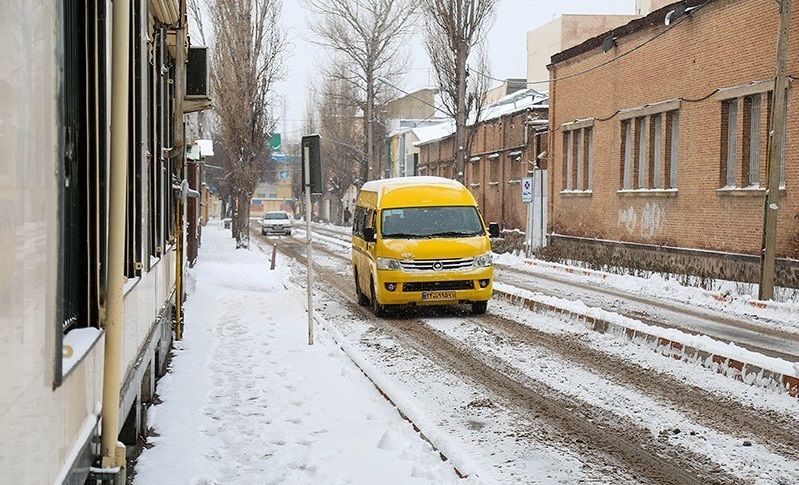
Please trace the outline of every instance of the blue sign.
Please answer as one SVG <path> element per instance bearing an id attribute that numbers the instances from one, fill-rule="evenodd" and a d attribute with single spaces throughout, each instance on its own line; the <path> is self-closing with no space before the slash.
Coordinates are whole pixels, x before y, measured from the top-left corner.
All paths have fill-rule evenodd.
<path id="1" fill-rule="evenodd" d="M 272 160 L 278 163 L 288 163 L 290 160 L 290 155 L 283 153 L 273 153 L 271 156 Z"/>
<path id="2" fill-rule="evenodd" d="M 533 195 L 534 191 L 533 186 L 533 177 L 523 177 L 521 182 L 522 192 L 522 203 L 529 203 L 533 202 Z"/>

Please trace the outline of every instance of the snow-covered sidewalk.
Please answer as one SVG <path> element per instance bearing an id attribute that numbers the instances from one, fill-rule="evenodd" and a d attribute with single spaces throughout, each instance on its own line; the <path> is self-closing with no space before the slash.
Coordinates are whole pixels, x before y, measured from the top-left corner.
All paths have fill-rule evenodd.
<path id="1" fill-rule="evenodd" d="M 190 273 L 193 288 L 186 304 L 185 340 L 176 344 L 170 372 L 159 382 L 158 393 L 163 403 L 149 409 L 149 422 L 156 432 L 135 465 L 135 484 L 367 483 L 447 483 L 459 481 L 455 471 L 412 429 L 322 330 L 318 331 L 315 346 L 308 346 L 303 291 L 289 283 L 290 270 L 284 260 L 277 270 L 270 273 L 266 255 L 258 251 L 235 251 L 228 232 L 210 226 L 203 234 L 203 245 L 197 266 Z"/>

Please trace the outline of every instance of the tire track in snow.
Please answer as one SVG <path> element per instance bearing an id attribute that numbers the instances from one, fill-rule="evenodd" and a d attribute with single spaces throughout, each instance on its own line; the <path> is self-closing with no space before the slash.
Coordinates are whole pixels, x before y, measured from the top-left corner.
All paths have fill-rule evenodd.
<path id="1" fill-rule="evenodd" d="M 778 453 L 795 458 L 799 457 L 799 435 L 793 432 L 797 423 L 795 418 L 775 411 L 754 408 L 743 403 L 686 383 L 675 377 L 646 368 L 628 360 L 598 350 L 572 336 L 548 333 L 496 314 L 489 314 L 476 320 L 482 325 L 530 344 L 540 346 L 578 364 L 591 369 L 624 386 L 633 387 L 650 396 L 669 402 L 703 424 L 734 436 L 756 436 L 762 442 Z M 330 254 L 340 259 L 349 261 L 339 254 Z M 521 275 L 530 275 L 525 272 L 510 270 Z M 550 291 L 555 296 L 563 297 Z"/>
<path id="2" fill-rule="evenodd" d="M 317 274 L 344 296 L 348 305 L 353 311 L 365 314 L 373 325 L 409 344 L 422 354 L 432 356 L 447 368 L 454 370 L 468 380 L 487 389 L 513 407 L 523 411 L 534 421 L 542 420 L 557 428 L 563 437 L 563 442 L 586 456 L 593 456 L 599 464 L 608 458 L 623 465 L 638 478 L 655 483 L 737 483 L 740 479 L 720 470 L 707 458 L 684 448 L 659 441 L 649 431 L 624 418 L 587 403 L 578 402 L 541 382 L 527 378 L 500 360 L 463 347 L 442 333 L 415 319 L 381 320 L 373 317 L 353 301 L 348 279 L 342 279 L 340 275 L 317 265 Z M 305 261 L 299 244 L 285 240 L 281 246 L 282 250 L 304 265 Z M 341 259 L 345 257 L 316 246 L 328 255 Z"/>

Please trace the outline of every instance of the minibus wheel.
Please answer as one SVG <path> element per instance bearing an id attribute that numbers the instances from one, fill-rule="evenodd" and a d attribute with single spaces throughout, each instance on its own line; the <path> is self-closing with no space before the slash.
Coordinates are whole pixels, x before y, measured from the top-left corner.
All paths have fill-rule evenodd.
<path id="1" fill-rule="evenodd" d="M 371 301 L 373 312 L 377 317 L 383 317 L 387 316 L 386 306 L 379 303 L 377 299 L 374 282 L 372 279 L 371 284 Z"/>
<path id="2" fill-rule="evenodd" d="M 355 274 L 355 290 L 357 298 L 358 304 L 361 306 L 367 306 L 370 302 L 369 298 L 361 291 L 359 283 L 359 277 L 356 269 Z"/>
<path id="3" fill-rule="evenodd" d="M 486 301 L 480 301 L 476 302 L 473 302 L 471 305 L 472 309 L 472 313 L 476 315 L 480 315 L 485 314 L 487 310 L 487 306 L 488 302 Z"/>

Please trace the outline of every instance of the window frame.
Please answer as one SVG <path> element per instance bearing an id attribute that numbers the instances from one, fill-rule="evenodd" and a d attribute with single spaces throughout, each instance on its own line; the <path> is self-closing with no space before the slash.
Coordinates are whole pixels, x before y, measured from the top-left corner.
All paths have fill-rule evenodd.
<path id="1" fill-rule="evenodd" d="M 575 192 L 590 194 L 592 190 L 592 170 L 594 143 L 593 139 L 595 118 L 590 118 L 567 123 L 561 125 L 563 149 L 562 160 L 562 178 L 561 191 L 566 193 Z"/>
<path id="2" fill-rule="evenodd" d="M 737 141 L 738 131 L 738 110 L 739 98 L 732 98 L 722 101 L 721 118 L 721 135 L 720 139 L 721 147 L 721 167 L 720 182 L 721 188 L 730 189 L 738 187 L 737 177 L 738 147 Z"/>

